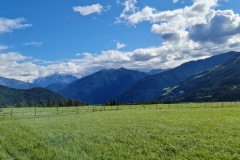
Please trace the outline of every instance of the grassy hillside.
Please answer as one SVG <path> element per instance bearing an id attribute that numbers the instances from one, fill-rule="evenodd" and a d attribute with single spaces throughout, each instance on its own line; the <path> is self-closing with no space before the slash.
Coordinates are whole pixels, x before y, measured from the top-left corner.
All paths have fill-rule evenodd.
<path id="1" fill-rule="evenodd" d="M 141 109 L 98 112 L 81 112 L 78 114 L 43 116 L 36 117 L 28 116 L 6 117 L 0 116 L 0 128 L 1 132 L 0 139 L 0 159 L 98 159 L 190 159 L 238 159 L 240 156 L 240 145 L 238 140 L 240 136 L 239 130 L 240 116 L 240 108 L 235 107 L 223 108 L 184 108 L 180 109 L 174 108 L 170 109 L 166 108 L 157 110 L 153 109 L 143 110 L 141 105 Z"/>
<path id="2" fill-rule="evenodd" d="M 176 87 L 167 90 L 159 99 L 169 100 L 192 101 L 239 101 L 240 99 L 240 57 L 238 57 L 229 62 L 217 67 L 213 68 L 209 70 L 192 77 L 180 84 Z"/>
<path id="3" fill-rule="evenodd" d="M 188 62 L 183 64 L 178 67 L 169 70 L 155 75 L 145 77 L 132 86 L 118 97 L 119 100 L 125 102 L 139 101 L 139 102 L 155 100 L 159 97 L 161 91 L 165 88 L 174 86 L 197 74 L 207 70 L 211 68 L 222 64 L 234 58 L 240 54 L 237 52 L 230 52 L 228 53 L 222 54 L 211 57 L 206 59 Z"/>

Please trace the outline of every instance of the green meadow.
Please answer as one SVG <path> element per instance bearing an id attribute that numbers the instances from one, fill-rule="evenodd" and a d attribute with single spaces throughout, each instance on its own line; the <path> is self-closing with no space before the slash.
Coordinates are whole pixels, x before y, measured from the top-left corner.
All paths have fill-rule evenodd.
<path id="1" fill-rule="evenodd" d="M 114 159 L 119 160 L 124 159 L 172 159 L 240 159 L 240 105 L 237 103 L 200 103 L 198 104 L 180 104 L 116 106 L 100 106 L 78 107 L 50 108 L 36 108 L 36 117 L 35 114 L 35 108 L 4 109 L 4 113 L 0 113 L 0 159 L 20 159 L 18 160 L 33 159 L 74 159 Z"/>

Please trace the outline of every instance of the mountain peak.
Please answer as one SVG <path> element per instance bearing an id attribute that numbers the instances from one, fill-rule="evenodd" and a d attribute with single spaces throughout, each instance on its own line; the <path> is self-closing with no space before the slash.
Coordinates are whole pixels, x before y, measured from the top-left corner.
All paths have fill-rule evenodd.
<path id="1" fill-rule="evenodd" d="M 35 83 L 43 87 L 50 86 L 48 85 L 55 84 L 68 84 L 72 82 L 77 80 L 78 78 L 72 75 L 62 74 L 53 74 L 45 77 L 41 77 L 34 80 L 34 84 Z"/>
<path id="2" fill-rule="evenodd" d="M 80 99 L 91 104 L 98 104 L 103 103 L 109 100 L 111 100 L 118 95 L 135 83 L 140 79 L 146 76 L 147 74 L 143 72 L 125 69 L 124 67 L 117 69 L 105 69 L 88 76 L 80 79 L 68 85 L 62 90 L 59 93 L 73 99 Z"/>

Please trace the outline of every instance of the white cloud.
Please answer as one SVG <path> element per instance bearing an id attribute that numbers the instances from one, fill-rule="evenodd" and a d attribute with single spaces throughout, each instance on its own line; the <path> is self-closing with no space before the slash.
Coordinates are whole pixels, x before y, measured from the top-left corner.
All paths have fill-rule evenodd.
<path id="1" fill-rule="evenodd" d="M 116 47 L 117 49 L 121 49 L 126 47 L 127 45 L 123 43 L 117 42 Z"/>
<path id="2" fill-rule="evenodd" d="M 0 54 L 0 59 L 4 61 L 1 62 L 6 64 L 10 62 L 21 61 L 25 60 L 26 59 L 28 58 L 16 52 L 10 52 L 6 54 Z"/>
<path id="3" fill-rule="evenodd" d="M 103 11 L 105 12 L 109 11 L 112 7 L 111 5 L 107 5 L 109 6 L 105 6 Z"/>
<path id="4" fill-rule="evenodd" d="M 75 56 L 78 57 L 82 56 L 82 54 L 80 53 L 76 53 Z"/>
<path id="5" fill-rule="evenodd" d="M 120 0 L 116 0 L 116 3 L 119 4 L 120 4 Z"/>
<path id="6" fill-rule="evenodd" d="M 123 14 L 123 15 L 129 13 L 134 13 L 136 10 L 137 9 L 135 5 L 137 2 L 137 0 L 126 0 L 123 4 L 125 8 L 124 7 Z"/>
<path id="7" fill-rule="evenodd" d="M 40 42 L 32 41 L 30 42 L 22 44 L 25 46 L 32 46 L 39 47 L 43 45 L 43 42 Z"/>
<path id="8" fill-rule="evenodd" d="M 137 9 L 137 7 L 135 6 L 137 2 L 137 0 L 127 0 L 122 4 L 124 7 L 124 9 L 120 16 L 116 18 L 116 19 L 115 23 L 119 23 L 122 22 L 123 19 L 129 15 L 135 13 Z M 117 3 L 120 3 L 118 0 Z"/>
<path id="9" fill-rule="evenodd" d="M 28 80 L 38 75 L 36 72 L 38 70 L 38 66 L 30 62 L 26 62 L 29 58 L 22 55 L 16 52 L 9 52 L 11 53 L 0 54 L 1 63 L 0 68 L 0 76 L 9 78 L 13 78 L 21 80 Z"/>
<path id="10" fill-rule="evenodd" d="M 91 15 L 89 14 L 97 13 L 99 14 L 103 11 L 104 7 L 102 5 L 98 4 L 92 4 L 94 5 L 86 6 L 74 6 L 73 8 L 74 12 L 77 12 L 84 16 Z M 109 7 L 108 8 L 109 10 Z"/>
<path id="11" fill-rule="evenodd" d="M 31 24 L 26 24 L 24 23 L 25 19 L 23 18 L 11 19 L 1 18 L 0 16 L 0 34 L 3 33 L 13 32 L 11 31 L 15 29 L 20 29 L 30 27 L 33 25 Z"/>
<path id="12" fill-rule="evenodd" d="M 239 15 L 230 10 L 219 11 L 214 8 L 218 6 L 218 0 L 194 0 L 193 5 L 178 9 L 163 11 L 158 11 L 157 9 L 147 6 L 140 10 L 136 10 L 136 3 L 132 3 L 134 6 L 132 11 L 126 13 L 124 10 L 118 18 L 119 22 L 125 22 L 136 27 L 140 22 L 149 22 L 151 25 L 151 30 L 152 32 L 160 35 L 164 42 L 159 47 L 142 49 L 141 52 L 133 51 L 133 55 L 132 58 L 138 61 L 142 61 L 146 62 L 153 61 L 162 61 L 163 67 L 170 66 L 170 64 L 179 64 L 184 61 L 190 59 L 201 58 L 219 53 L 223 53 L 235 49 L 233 50 L 239 51 L 240 28 Z"/>
<path id="13" fill-rule="evenodd" d="M 235 13 L 231 10 L 227 10 L 223 11 L 217 10 L 219 11 L 214 11 L 212 15 L 208 18 L 207 22 L 203 24 L 199 24 L 192 26 L 189 34 L 189 38 L 197 42 L 205 43 L 208 42 L 223 44 L 227 42 L 232 38 L 238 36 L 239 38 L 240 30 L 240 16 L 237 14 L 233 14 Z"/>
<path id="14" fill-rule="evenodd" d="M 123 17 L 121 13 L 120 18 L 124 20 L 133 25 L 135 25 L 144 21 L 148 21 L 155 24 L 158 23 L 169 22 L 173 23 L 174 21 L 177 25 L 180 21 L 180 24 L 176 26 L 179 27 L 180 25 L 184 25 L 181 27 L 189 26 L 193 24 L 205 22 L 205 18 L 206 14 L 210 14 L 209 13 L 213 7 L 217 6 L 217 4 L 216 0 L 208 0 L 210 1 L 204 0 L 195 0 L 194 4 L 191 6 L 186 6 L 185 8 L 165 11 L 160 12 L 158 11 L 154 8 L 147 6 L 144 7 L 141 11 L 135 12 L 131 14 L 124 14 Z"/>
<path id="15" fill-rule="evenodd" d="M 5 50 L 9 48 L 8 46 L 0 45 L 0 51 L 3 50 Z"/>
<path id="16" fill-rule="evenodd" d="M 173 3 L 177 3 L 179 1 L 177 0 L 173 0 Z"/>
<path id="17" fill-rule="evenodd" d="M 92 55 L 91 53 L 85 52 L 83 53 L 78 53 L 74 55 L 79 58 L 80 58 Z"/>

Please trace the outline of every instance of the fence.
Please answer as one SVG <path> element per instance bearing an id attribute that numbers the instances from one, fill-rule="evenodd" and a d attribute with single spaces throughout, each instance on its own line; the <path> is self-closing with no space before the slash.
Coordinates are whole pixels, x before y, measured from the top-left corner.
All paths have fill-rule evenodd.
<path id="1" fill-rule="evenodd" d="M 77 114 L 83 112 L 95 112 L 99 111 L 128 110 L 150 110 L 156 109 L 154 110 L 163 109 L 174 109 L 195 108 L 219 108 L 236 107 L 240 106 L 240 102 L 215 102 L 213 103 L 186 103 L 166 104 L 152 104 L 132 105 L 127 105 L 107 106 L 86 106 L 66 107 L 31 107 L 17 108 L 11 107 L 2 109 L 2 111 L 0 107 L 0 115 L 5 116 L 39 116 L 54 115 L 73 114 Z"/>

